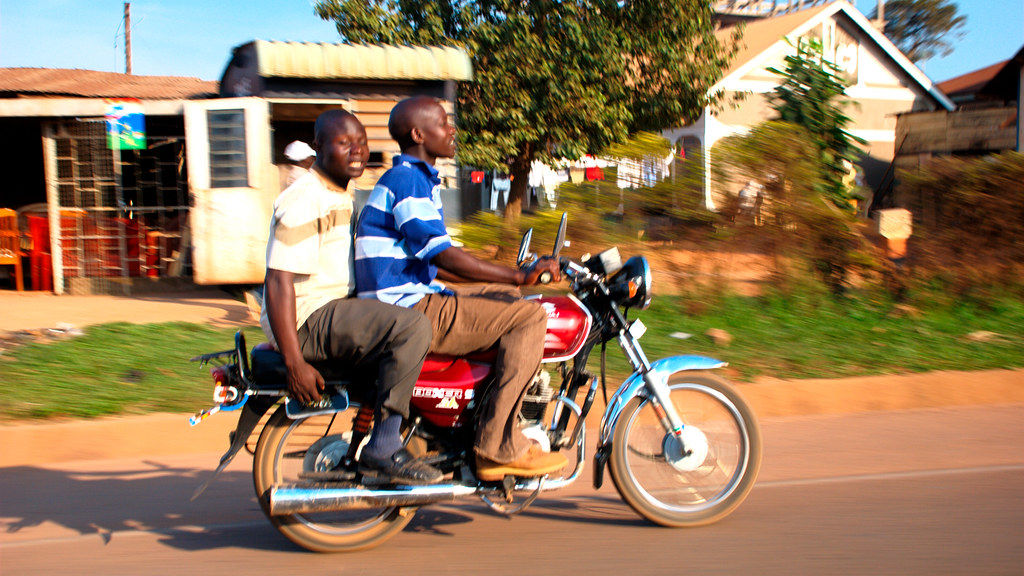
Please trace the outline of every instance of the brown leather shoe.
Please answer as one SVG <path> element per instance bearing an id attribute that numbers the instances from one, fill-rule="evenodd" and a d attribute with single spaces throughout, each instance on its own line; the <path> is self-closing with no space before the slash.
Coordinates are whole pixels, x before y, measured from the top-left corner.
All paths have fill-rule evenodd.
<path id="1" fill-rule="evenodd" d="M 506 476 L 531 477 L 542 476 L 559 470 L 568 464 L 567 458 L 559 453 L 544 452 L 535 442 L 530 447 L 526 454 L 511 463 L 498 463 L 480 456 L 476 456 L 476 474 L 479 479 L 485 481 L 500 481 Z"/>

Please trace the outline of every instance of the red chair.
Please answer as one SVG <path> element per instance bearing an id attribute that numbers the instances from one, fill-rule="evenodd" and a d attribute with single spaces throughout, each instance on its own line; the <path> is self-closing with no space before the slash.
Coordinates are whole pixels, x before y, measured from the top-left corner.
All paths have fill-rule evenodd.
<path id="1" fill-rule="evenodd" d="M 53 290 L 52 260 L 48 218 L 44 216 L 28 215 L 27 218 L 29 233 L 32 243 L 31 250 L 29 255 L 32 289 L 49 291 Z"/>

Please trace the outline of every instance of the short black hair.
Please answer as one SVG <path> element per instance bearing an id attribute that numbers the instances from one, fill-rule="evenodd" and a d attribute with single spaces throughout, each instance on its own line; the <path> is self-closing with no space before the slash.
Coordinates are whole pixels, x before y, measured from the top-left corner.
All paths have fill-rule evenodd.
<path id="1" fill-rule="evenodd" d="M 417 126 L 422 114 L 429 105 L 440 105 L 437 98 L 424 95 L 419 95 L 402 100 L 393 108 L 389 116 L 388 129 L 391 136 L 403 150 L 415 145 L 411 135 L 412 129 Z"/>
<path id="2" fill-rule="evenodd" d="M 322 142 L 321 136 L 329 130 L 334 131 L 335 127 L 343 122 L 349 117 L 356 118 L 354 114 L 344 109 L 339 108 L 325 111 L 318 116 L 315 122 L 314 129 L 314 142 Z"/>

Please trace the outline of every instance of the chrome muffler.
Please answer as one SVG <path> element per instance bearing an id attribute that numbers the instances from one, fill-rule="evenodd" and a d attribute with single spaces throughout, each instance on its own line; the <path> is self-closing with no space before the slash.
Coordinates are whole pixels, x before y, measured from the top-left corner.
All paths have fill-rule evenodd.
<path id="1" fill-rule="evenodd" d="M 459 498 L 476 494 L 478 487 L 459 484 L 446 484 L 444 485 L 410 486 L 395 486 L 384 489 L 370 489 L 361 487 L 343 488 L 335 488 L 319 486 L 289 485 L 276 486 L 270 489 L 268 496 L 268 510 L 270 515 L 285 515 L 301 513 L 328 512 L 349 509 L 372 508 L 399 506 L 416 506 L 453 501 Z"/>
<path id="2" fill-rule="evenodd" d="M 417 486 L 394 486 L 378 489 L 359 487 L 338 488 L 292 484 L 272 487 L 267 494 L 269 515 L 284 515 L 338 511 L 342 510 L 426 505 L 453 501 L 467 496 L 496 497 L 502 492 L 497 488 L 478 485 L 452 484 Z M 583 466 L 580 460 L 571 476 L 567 478 L 548 479 L 542 480 L 538 478 L 523 479 L 514 486 L 515 491 L 545 491 L 561 489 L 577 479 Z"/>

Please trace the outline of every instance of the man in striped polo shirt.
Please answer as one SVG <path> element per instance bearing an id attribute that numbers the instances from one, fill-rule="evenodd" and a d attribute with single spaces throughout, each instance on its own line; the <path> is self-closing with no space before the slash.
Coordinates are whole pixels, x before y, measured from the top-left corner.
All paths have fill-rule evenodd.
<path id="1" fill-rule="evenodd" d="M 541 305 L 518 298 L 518 289 L 489 286 L 452 290 L 437 280 L 439 276 L 444 280 L 498 283 L 513 286 L 534 285 L 542 272 L 550 272 L 555 280 L 561 279 L 557 262 L 542 259 L 532 270 L 520 270 L 481 260 L 452 245 L 445 228 L 436 159 L 455 156 L 455 132 L 442 105 L 434 97 L 418 96 L 398 102 L 390 114 L 388 130 L 403 150 L 372 191 L 357 224 L 355 266 L 358 297 L 371 298 L 424 312 L 432 327 L 431 352 L 458 356 L 497 347 L 495 388 L 481 409 L 475 444 L 477 477 L 490 482 L 508 475 L 527 477 L 544 475 L 560 469 L 568 463 L 564 455 L 543 452 L 537 444 L 528 440 L 519 427 L 518 416 L 524 394 L 536 372 L 542 357 L 547 317 Z"/>

